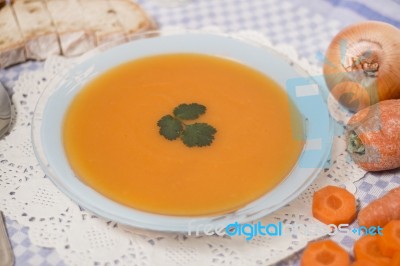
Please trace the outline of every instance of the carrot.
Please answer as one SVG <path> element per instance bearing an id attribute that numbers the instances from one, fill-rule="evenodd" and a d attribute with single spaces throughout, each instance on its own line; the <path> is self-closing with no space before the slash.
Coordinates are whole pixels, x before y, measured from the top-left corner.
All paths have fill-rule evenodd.
<path id="1" fill-rule="evenodd" d="M 374 262 L 363 259 L 355 261 L 352 265 L 351 263 L 351 266 L 380 266 L 383 265 L 375 262 Z"/>
<path id="2" fill-rule="evenodd" d="M 375 235 L 376 236 L 367 235 L 360 238 L 360 239 L 355 242 L 354 249 L 354 253 L 357 261 L 358 260 L 365 260 L 373 262 L 379 265 L 380 266 L 384 266 L 389 265 L 390 261 L 390 258 L 383 255 L 379 247 L 379 236 Z"/>
<path id="3" fill-rule="evenodd" d="M 342 224 L 349 224 L 355 219 L 356 215 L 356 201 L 354 195 L 347 191 L 346 189 L 334 186 L 327 186 L 319 190 L 314 193 L 312 207 L 313 216 L 317 219 L 326 224 L 333 224 L 337 225 Z"/>
<path id="4" fill-rule="evenodd" d="M 379 238 L 379 245 L 380 249 L 382 252 L 382 254 L 386 256 L 393 257 L 396 252 L 400 252 L 400 220 L 393 220 L 388 223 L 388 225 L 387 223 L 383 229 L 383 236 Z"/>
<path id="5" fill-rule="evenodd" d="M 391 261 L 390 266 L 400 266 L 400 252 L 396 252 L 398 253 L 395 253 Z"/>
<path id="6" fill-rule="evenodd" d="M 347 149 L 353 160 L 362 168 L 368 171 L 379 171 L 393 169 L 400 167 L 400 100 L 387 100 L 361 110 L 352 117 L 348 122 L 347 143 Z"/>
<path id="7" fill-rule="evenodd" d="M 337 244 L 331 240 L 323 240 L 321 241 L 313 242 L 309 244 L 305 250 L 301 259 L 301 266 L 346 266 L 350 265 L 350 260 L 349 256 L 345 250 Z"/>
<path id="8" fill-rule="evenodd" d="M 380 226 L 382 227 L 392 220 L 400 220 L 400 186 L 390 191 L 382 197 L 372 202 L 361 210 L 358 215 L 358 222 L 360 226 L 364 226 L 368 227 L 375 226 Z"/>

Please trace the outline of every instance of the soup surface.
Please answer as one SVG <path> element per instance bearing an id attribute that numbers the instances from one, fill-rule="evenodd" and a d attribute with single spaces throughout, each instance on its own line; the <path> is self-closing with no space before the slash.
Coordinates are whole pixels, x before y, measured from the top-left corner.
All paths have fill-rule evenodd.
<path id="1" fill-rule="evenodd" d="M 172 215 L 207 215 L 232 211 L 258 198 L 273 188 L 287 176 L 296 163 L 304 144 L 301 136 L 303 129 L 300 116 L 290 103 L 283 89 L 268 77 L 242 64 L 219 57 L 194 54 L 171 54 L 143 58 L 120 65 L 99 76 L 85 86 L 72 101 L 64 120 L 63 138 L 65 150 L 70 164 L 77 175 L 88 185 L 112 200 L 143 211 Z M 206 112 L 197 119 L 184 121 L 185 124 L 206 123 L 216 129 L 213 142 L 207 147 L 187 147 L 181 139 L 169 140 L 160 134 L 158 122 L 164 115 L 173 115 L 174 107 L 185 104 L 196 103 L 206 106 Z"/>

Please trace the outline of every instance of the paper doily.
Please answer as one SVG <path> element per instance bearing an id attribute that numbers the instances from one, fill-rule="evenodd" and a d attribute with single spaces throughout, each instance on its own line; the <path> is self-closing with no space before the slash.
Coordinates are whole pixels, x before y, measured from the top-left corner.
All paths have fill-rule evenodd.
<path id="1" fill-rule="evenodd" d="M 46 61 L 43 70 L 22 74 L 14 87 L 13 103 L 14 119 L 10 134 L 0 140 L 0 207 L 8 217 L 17 220 L 20 224 L 29 227 L 29 236 L 33 244 L 44 247 L 55 248 L 67 265 L 93 265 L 97 264 L 116 265 L 159 266 L 186 265 L 198 266 L 203 265 L 270 265 L 304 248 L 308 241 L 327 235 L 322 232 L 305 235 L 299 234 L 274 237 L 257 236 L 248 242 L 245 237 L 195 236 L 150 232 L 127 227 L 98 217 L 82 209 L 57 190 L 41 169 L 34 155 L 31 143 L 31 120 L 37 100 L 45 88 L 49 80 L 59 73 L 70 68 L 83 59 L 67 59 L 60 57 L 52 57 Z M 344 147 L 344 141 L 340 138 L 335 138 L 331 169 L 322 172 L 312 185 L 295 200 L 285 207 L 262 219 L 263 224 L 280 221 L 284 224 L 306 224 L 310 226 L 322 225 L 312 217 L 311 210 L 312 197 L 315 190 L 330 184 L 344 186 L 353 193 L 357 190 L 354 183 L 365 175 L 365 171 L 358 168 L 347 158 Z M 246 31 L 235 34 L 239 37 L 258 41 L 283 53 L 294 62 L 313 74 L 321 75 L 316 67 L 311 65 L 304 59 L 300 60 L 292 47 L 284 45 L 273 45 L 257 32 Z M 346 121 L 346 114 L 337 110 L 334 101 L 329 101 L 329 109 L 334 111 L 338 120 Z"/>

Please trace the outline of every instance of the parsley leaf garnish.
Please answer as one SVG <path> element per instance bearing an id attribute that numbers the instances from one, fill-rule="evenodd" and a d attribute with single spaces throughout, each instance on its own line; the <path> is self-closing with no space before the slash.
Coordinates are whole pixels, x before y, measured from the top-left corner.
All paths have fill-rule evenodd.
<path id="1" fill-rule="evenodd" d="M 194 123 L 196 124 L 187 125 L 181 136 L 181 138 L 184 144 L 189 147 L 197 146 L 199 147 L 208 146 L 213 142 L 214 138 L 214 134 L 217 132 L 215 128 L 211 126 L 206 123 Z"/>
<path id="2" fill-rule="evenodd" d="M 183 129 L 183 126 L 180 120 L 177 119 L 170 115 L 165 115 L 167 116 L 163 116 L 158 122 L 157 125 L 158 125 L 160 129 L 159 131 L 162 136 L 169 140 L 174 140 L 178 138 L 180 136 Z"/>
<path id="3" fill-rule="evenodd" d="M 206 123 L 185 124 L 182 120 L 193 120 L 198 118 L 206 112 L 206 106 L 195 103 L 189 104 L 181 104 L 173 110 L 173 115 L 165 115 L 156 123 L 159 128 L 159 133 L 164 137 L 169 140 L 176 140 L 179 136 L 182 141 L 187 147 L 202 147 L 211 145 L 215 137 L 214 136 L 217 131 L 214 127 Z"/>
<path id="4" fill-rule="evenodd" d="M 206 106 L 195 103 L 190 103 L 192 104 L 181 104 L 174 109 L 173 114 L 178 118 L 184 120 L 193 120 L 198 118 L 198 117 L 206 112 Z"/>

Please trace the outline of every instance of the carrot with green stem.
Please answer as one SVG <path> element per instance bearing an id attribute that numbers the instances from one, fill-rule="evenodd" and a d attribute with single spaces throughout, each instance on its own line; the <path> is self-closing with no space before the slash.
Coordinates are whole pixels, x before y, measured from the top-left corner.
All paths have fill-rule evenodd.
<path id="1" fill-rule="evenodd" d="M 352 117 L 348 122 L 347 143 L 347 149 L 351 156 L 354 162 L 358 164 L 362 168 L 368 171 L 380 171 L 394 169 L 400 167 L 400 100 L 387 100 L 361 110 Z"/>

